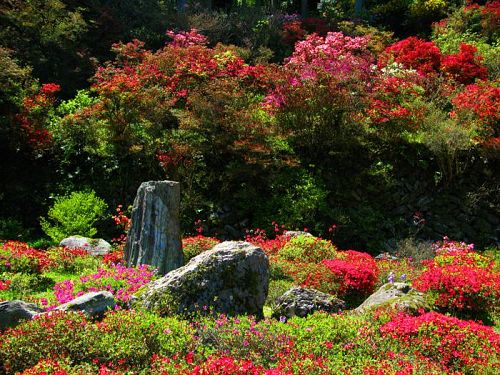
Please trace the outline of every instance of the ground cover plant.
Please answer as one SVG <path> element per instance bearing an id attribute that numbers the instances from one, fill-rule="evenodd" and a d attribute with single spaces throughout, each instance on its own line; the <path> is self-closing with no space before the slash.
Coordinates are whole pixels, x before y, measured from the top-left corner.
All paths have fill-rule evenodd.
<path id="1" fill-rule="evenodd" d="M 68 1 L 11 0 L 0 8 L 0 301 L 24 300 L 50 312 L 0 332 L 0 374 L 495 374 L 500 371 L 499 300 L 500 157 L 499 1 L 379 0 L 293 1 Z M 128 267 L 123 258 L 132 205 L 139 183 L 152 180 L 180 181 L 182 245 L 186 263 L 226 239 L 244 240 L 262 248 L 269 260 L 269 289 L 263 317 L 212 315 L 208 305 L 197 316 L 161 316 L 134 307 L 135 294 L 159 276 L 150 266 Z M 292 287 L 313 288 L 345 301 L 345 310 L 335 314 L 317 312 L 303 318 L 274 316 L 278 297 Z M 398 282 L 422 294 L 425 308 L 407 311 L 389 303 L 374 309 L 356 310 L 373 292 L 392 288 Z M 112 292 L 117 305 L 94 320 L 83 314 L 52 311 L 59 305 L 93 290 Z M 63 247 L 59 241 L 73 235 L 104 238 L 112 244 L 111 253 L 93 257 L 84 249 Z"/>

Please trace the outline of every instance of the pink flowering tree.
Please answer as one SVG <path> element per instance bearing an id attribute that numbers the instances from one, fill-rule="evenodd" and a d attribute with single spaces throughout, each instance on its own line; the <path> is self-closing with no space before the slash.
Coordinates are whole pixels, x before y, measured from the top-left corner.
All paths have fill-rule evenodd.
<path id="1" fill-rule="evenodd" d="M 291 135 L 299 147 L 307 147 L 319 152 L 324 148 L 329 148 L 331 143 L 352 120 L 364 104 L 364 96 L 372 77 L 373 54 L 368 50 L 368 37 L 350 37 L 338 32 L 329 32 L 324 38 L 314 34 L 310 35 L 303 41 L 298 42 L 292 55 L 281 69 L 281 75 L 276 86 L 265 99 L 265 105 L 270 112 L 275 113 L 283 131 Z"/>

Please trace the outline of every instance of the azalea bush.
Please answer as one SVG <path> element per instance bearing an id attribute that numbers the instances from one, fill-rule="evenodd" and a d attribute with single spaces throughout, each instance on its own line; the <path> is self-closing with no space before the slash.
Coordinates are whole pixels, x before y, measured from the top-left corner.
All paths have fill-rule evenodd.
<path id="1" fill-rule="evenodd" d="M 351 306 L 358 305 L 372 293 L 373 293 L 378 279 L 378 268 L 376 262 L 369 254 L 352 250 L 348 250 L 339 253 L 337 259 L 325 260 L 322 262 L 335 277 L 339 286 L 336 294 L 339 298 L 343 299 Z"/>
<path id="2" fill-rule="evenodd" d="M 500 360 L 498 356 L 500 346 L 500 335 L 491 328 L 474 322 L 464 321 L 434 312 L 430 312 L 416 317 L 404 315 L 398 315 L 380 328 L 381 333 L 397 343 L 398 350 L 405 352 L 413 352 L 439 363 L 448 371 L 457 371 L 469 373 L 480 373 L 500 368 Z"/>
<path id="3" fill-rule="evenodd" d="M 155 273 L 148 265 L 142 265 L 136 268 L 128 268 L 119 263 L 103 267 L 98 269 L 96 273 L 85 275 L 74 281 L 68 280 L 57 283 L 54 287 L 54 295 L 58 303 L 65 303 L 87 292 L 94 292 L 106 290 L 112 293 L 119 304 L 125 305 L 133 294 L 142 286 L 146 284 L 152 280 Z"/>
<path id="4" fill-rule="evenodd" d="M 202 253 L 203 252 L 211 249 L 220 242 L 217 238 L 211 237 L 206 237 L 200 234 L 200 235 L 188 237 L 184 237 L 182 240 L 182 246 L 184 257 L 186 263 L 192 258 Z"/>
<path id="5" fill-rule="evenodd" d="M 278 258 L 283 260 L 303 262 L 319 263 L 326 259 L 332 259 L 337 257 L 337 249 L 330 241 L 310 236 L 302 236 L 298 236 L 293 238 L 284 245 L 278 253 Z"/>
<path id="6" fill-rule="evenodd" d="M 425 268 L 421 275 L 413 281 L 414 287 L 420 291 L 432 293 L 435 297 L 434 303 L 437 308 L 443 311 L 470 318 L 481 319 L 489 319 L 487 315 L 499 309 L 498 303 L 500 282 L 500 276 L 494 261 L 477 253 L 468 250 L 456 249 L 456 245 L 449 250 L 449 243 L 445 249 L 441 248 L 435 259 L 424 263 Z"/>
<path id="7" fill-rule="evenodd" d="M 52 261 L 46 252 L 34 249 L 25 243 L 17 241 L 8 241 L 0 245 L 0 271 L 3 272 L 19 273 L 38 274 L 51 267 Z"/>

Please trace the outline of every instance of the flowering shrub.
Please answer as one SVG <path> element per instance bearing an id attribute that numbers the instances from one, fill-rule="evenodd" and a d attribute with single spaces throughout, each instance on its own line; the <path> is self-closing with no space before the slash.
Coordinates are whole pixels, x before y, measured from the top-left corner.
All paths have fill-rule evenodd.
<path id="1" fill-rule="evenodd" d="M 460 46 L 460 52 L 455 54 L 451 54 L 444 57 L 442 61 L 441 68 L 442 71 L 450 76 L 459 83 L 466 84 L 472 84 L 477 78 L 482 80 L 487 79 L 488 73 L 487 68 L 481 65 L 482 57 L 476 55 L 477 50 L 474 46 L 463 43 Z"/>
<path id="2" fill-rule="evenodd" d="M 109 266 L 98 269 L 97 273 L 80 277 L 79 281 L 72 281 L 68 280 L 58 283 L 54 287 L 54 293 L 57 300 L 60 304 L 67 302 L 87 292 L 91 292 L 105 290 L 110 291 L 118 302 L 123 304 L 127 302 L 133 294 L 142 286 L 152 280 L 154 273 L 148 265 L 142 265 L 137 268 L 128 268 L 120 264 L 112 264 Z"/>
<path id="3" fill-rule="evenodd" d="M 5 243 L 0 245 L 0 272 L 23 273 L 40 273 L 50 267 L 52 262 L 47 253 L 43 251 L 37 250 L 24 243 L 17 241 L 8 241 Z"/>
<path id="4" fill-rule="evenodd" d="M 370 97 L 369 107 L 367 111 L 371 125 L 382 133 L 390 135 L 400 134 L 405 131 L 413 132 L 417 130 L 421 127 L 427 111 L 427 107 L 423 99 L 425 92 L 420 79 L 416 73 L 411 71 L 403 71 L 398 74 L 387 74 L 383 73 L 376 78 L 374 84 Z"/>
<path id="5" fill-rule="evenodd" d="M 106 254 L 102 257 L 102 263 L 108 266 L 110 266 L 114 264 L 123 264 L 124 262 L 124 250 L 122 249 L 118 249 L 110 252 Z"/>
<path id="6" fill-rule="evenodd" d="M 18 116 L 18 120 L 27 140 L 27 143 L 36 150 L 46 150 L 52 143 L 52 135 L 47 129 L 45 125 L 45 120 L 53 110 L 56 99 L 55 94 L 60 91 L 60 86 L 54 83 L 48 83 L 41 86 L 38 92 L 30 96 L 24 97 L 22 111 Z"/>
<path id="7" fill-rule="evenodd" d="M 380 328 L 382 333 L 397 342 L 403 351 L 412 351 L 441 364 L 450 371 L 458 371 L 466 373 L 481 373 L 485 370 L 499 369 L 500 361 L 498 354 L 500 350 L 500 335 L 491 328 L 473 322 L 463 321 L 453 317 L 449 317 L 435 312 L 430 312 L 417 317 L 402 315 L 397 316 Z"/>
<path id="8" fill-rule="evenodd" d="M 125 213 L 123 209 L 123 205 L 118 205 L 116 209 L 116 215 L 113 215 L 112 218 L 117 228 L 122 232 L 118 238 L 114 238 L 113 241 L 117 243 L 122 244 L 126 242 L 127 234 L 130 228 L 131 224 L 131 218 Z"/>
<path id="9" fill-rule="evenodd" d="M 0 361 L 7 373 L 13 374 L 33 366 L 41 360 L 67 356 L 76 361 L 89 361 L 94 353 L 92 349 L 98 336 L 94 325 L 88 322 L 83 313 L 68 313 L 57 311 L 49 314 L 42 314 L 31 320 L 3 333 L 0 343 Z"/>
<path id="10" fill-rule="evenodd" d="M 408 69 L 414 69 L 422 74 L 437 73 L 440 67 L 442 55 L 438 47 L 431 41 L 427 41 L 414 37 L 408 37 L 386 48 L 384 52 L 379 56 L 378 65 L 381 69 L 392 62 L 396 62 L 401 64 Z"/>
<path id="11" fill-rule="evenodd" d="M 7 280 L 3 279 L 5 280 L 0 280 L 0 291 L 5 290 L 7 290 L 8 289 L 10 284 L 11 284 L 11 280 L 5 279 Z"/>
<path id="12" fill-rule="evenodd" d="M 484 318 L 487 313 L 498 307 L 498 302 L 500 286 L 500 276 L 493 261 L 474 252 L 453 249 L 442 252 L 432 261 L 424 262 L 425 267 L 424 271 L 413 283 L 414 287 L 420 291 L 435 293 L 435 306 L 441 310 L 469 317 Z"/>
<path id="13" fill-rule="evenodd" d="M 190 237 L 186 237 L 182 239 L 182 245 L 184 257 L 186 263 L 192 258 L 202 253 L 203 252 L 211 249 L 220 242 L 217 238 L 211 237 L 206 237 L 200 234 L 199 235 Z"/>
<path id="14" fill-rule="evenodd" d="M 154 353 L 171 357 L 174 353 L 183 354 L 194 349 L 193 331 L 187 322 L 171 318 L 162 318 L 146 312 L 123 311 L 110 312 L 99 322 L 94 323 L 86 319 L 83 313 L 69 313 L 56 311 L 38 316 L 34 319 L 4 333 L 0 345 L 0 362 L 7 374 L 13 374 L 35 366 L 34 371 L 38 367 L 61 367 L 71 373 L 83 374 L 98 373 L 92 367 L 101 367 L 102 374 L 116 374 L 112 372 L 103 372 L 117 370 L 116 375 L 129 371 L 135 372 L 147 368 Z M 70 363 L 77 366 L 69 367 Z"/>
<path id="15" fill-rule="evenodd" d="M 468 85 L 463 92 L 457 94 L 452 100 L 454 109 L 451 115 L 456 118 L 465 126 L 476 128 L 477 134 L 480 140 L 485 140 L 491 137 L 498 137 L 500 134 L 500 129 L 498 125 L 500 122 L 500 107 L 498 104 L 500 100 L 500 91 L 499 82 L 480 81 L 474 84 Z"/>
<path id="16" fill-rule="evenodd" d="M 268 238 L 266 231 L 262 229 L 257 229 L 250 231 L 247 230 L 245 237 L 245 241 L 253 244 L 261 248 L 265 251 L 268 256 L 276 255 L 284 246 L 290 239 L 289 237 L 283 234 L 285 229 L 285 225 L 280 226 L 277 222 L 273 222 L 274 232 L 274 238 L 272 239 Z"/>
<path id="17" fill-rule="evenodd" d="M 99 262 L 97 258 L 89 254 L 85 249 L 77 248 L 72 249 L 67 247 L 58 246 L 48 249 L 47 254 L 51 262 L 51 268 L 63 272 L 67 272 L 78 273 L 88 269 L 92 270 L 97 269 Z"/>
<path id="18" fill-rule="evenodd" d="M 284 261 L 279 259 L 274 261 L 276 266 L 278 266 L 282 272 L 293 280 L 295 284 L 297 284 L 303 287 L 312 288 L 316 289 L 325 293 L 336 294 L 339 288 L 339 280 L 337 276 L 330 271 L 326 265 L 322 263 L 305 262 L 297 260 L 291 261 Z"/>
<path id="19" fill-rule="evenodd" d="M 378 279 L 378 269 L 375 260 L 368 254 L 352 250 L 348 250 L 339 253 L 338 259 L 324 260 L 323 264 L 327 267 L 330 272 L 334 274 L 338 281 L 339 287 L 337 294 L 340 298 L 345 299 L 347 303 L 354 305 L 361 302 L 374 291 L 375 286 Z"/>

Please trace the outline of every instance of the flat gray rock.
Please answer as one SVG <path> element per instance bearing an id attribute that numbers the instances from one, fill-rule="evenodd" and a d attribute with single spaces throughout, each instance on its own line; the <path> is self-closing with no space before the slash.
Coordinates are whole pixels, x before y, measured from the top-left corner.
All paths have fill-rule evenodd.
<path id="1" fill-rule="evenodd" d="M 113 309 L 116 304 L 116 302 L 113 296 L 110 292 L 106 291 L 101 291 L 99 292 L 91 292 L 87 293 L 68 302 L 57 307 L 56 310 L 67 311 L 80 311 L 84 312 L 87 316 L 91 317 L 95 317 L 99 316 L 103 314 L 108 310 Z"/>
<path id="2" fill-rule="evenodd" d="M 246 242 L 226 241 L 215 246 L 212 250 L 206 251 L 190 260 L 188 264 L 170 272 L 163 277 L 144 286 L 136 295 L 135 303 L 147 309 L 154 310 L 162 315 L 179 314 L 189 314 L 206 311 L 231 315 L 244 314 L 252 314 L 258 317 L 263 317 L 263 306 L 268 293 L 269 271 L 269 260 L 262 249 Z"/>
<path id="3" fill-rule="evenodd" d="M 71 248 L 69 249 L 81 248 L 87 251 L 91 255 L 95 256 L 100 255 L 104 255 L 108 254 L 111 250 L 111 245 L 106 241 L 102 239 L 93 239 L 80 236 L 72 236 L 64 239 L 60 242 L 60 246 Z"/>
<path id="4" fill-rule="evenodd" d="M 45 311 L 34 304 L 25 302 L 20 300 L 16 300 L 12 301 L 8 301 L 0 302 L 0 331 L 8 328 L 12 328 L 16 326 L 25 320 L 30 320 L 36 315 Z"/>
<path id="5" fill-rule="evenodd" d="M 317 311 L 323 311 L 331 313 L 337 313 L 346 308 L 345 302 L 330 295 L 317 290 L 299 287 L 293 287 L 276 300 L 276 306 L 273 312 L 273 317 L 279 319 L 285 318 L 289 319 L 295 316 L 304 317 Z"/>
<path id="6" fill-rule="evenodd" d="M 430 308 L 424 297 L 424 294 L 419 292 L 412 288 L 410 284 L 399 282 L 387 283 L 383 285 L 375 292 L 366 299 L 355 311 L 362 312 L 382 306 L 386 306 L 388 305 L 409 313 L 417 313 L 419 309 L 429 310 Z"/>

